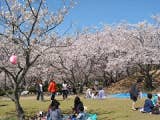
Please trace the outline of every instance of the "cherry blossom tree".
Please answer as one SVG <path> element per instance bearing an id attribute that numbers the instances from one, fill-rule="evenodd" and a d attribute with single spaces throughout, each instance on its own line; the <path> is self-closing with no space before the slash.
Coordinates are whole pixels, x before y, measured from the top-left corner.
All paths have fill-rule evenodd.
<path id="1" fill-rule="evenodd" d="M 79 76 L 81 72 L 82 73 L 90 73 L 94 71 L 99 76 L 101 73 L 101 76 L 108 76 L 108 77 L 104 79 L 117 79 L 117 77 L 121 74 L 125 76 L 127 73 L 125 72 L 129 69 L 127 68 L 132 68 L 136 67 L 137 69 L 136 73 L 140 73 L 144 76 L 145 84 L 146 82 L 146 87 L 150 89 L 152 86 L 153 74 L 159 69 L 157 69 L 159 65 L 159 27 L 153 24 L 150 24 L 146 22 L 141 22 L 137 24 L 128 24 L 124 23 L 114 26 L 105 26 L 103 29 L 93 33 L 91 32 L 83 32 L 85 33 L 79 35 L 75 41 L 70 48 L 73 51 L 69 50 L 68 51 L 68 55 L 65 52 L 65 59 L 69 54 L 71 62 L 66 62 L 66 64 L 69 63 L 72 65 L 73 61 L 77 62 L 79 67 Z M 86 63 L 90 61 L 91 62 L 92 60 L 92 65 L 88 68 L 92 67 L 92 69 L 93 70 L 89 72 L 90 69 L 84 69 L 88 67 Z M 82 79 L 84 79 L 85 80 L 83 75 Z M 81 71 L 80 69 L 81 67 L 82 69 Z"/>
<path id="2" fill-rule="evenodd" d="M 70 3 L 68 6 L 64 6 L 56 11 L 52 12 L 48 10 L 46 0 L 21 0 L 23 1 L 15 0 L 1 0 L 0 17 L 0 27 L 4 29 L 0 31 L 0 57 L 1 55 L 0 64 L 0 71 L 4 78 L 0 78 L 5 82 L 1 82 L 1 87 L 11 99 L 15 103 L 16 107 L 17 115 L 19 120 L 24 120 L 25 116 L 23 108 L 20 103 L 19 98 L 20 100 L 20 92 L 21 92 L 25 82 L 25 78 L 32 69 L 32 65 L 34 67 L 44 61 L 42 56 L 43 56 L 45 51 L 50 48 L 54 47 L 56 45 L 52 46 L 55 40 L 49 38 L 56 36 L 54 31 L 57 26 L 62 23 L 66 14 L 72 5 Z M 16 55 L 18 58 L 18 63 L 14 65 L 9 62 L 9 59 L 12 54 Z M 12 94 L 9 94 L 8 91 L 12 91 Z M 66 2 L 73 3 L 68 1 Z"/>
<path id="3" fill-rule="evenodd" d="M 133 52 L 134 52 L 132 57 L 133 63 L 135 63 L 139 70 L 139 71 L 144 78 L 145 82 L 145 86 L 148 90 L 152 90 L 153 88 L 152 82 L 154 81 L 155 72 L 158 76 L 157 71 L 159 68 L 159 27 L 155 25 L 152 25 L 146 22 L 142 22 L 133 26 L 137 28 L 133 31 L 131 31 L 131 40 L 134 41 L 135 41 L 133 46 L 134 46 Z"/>

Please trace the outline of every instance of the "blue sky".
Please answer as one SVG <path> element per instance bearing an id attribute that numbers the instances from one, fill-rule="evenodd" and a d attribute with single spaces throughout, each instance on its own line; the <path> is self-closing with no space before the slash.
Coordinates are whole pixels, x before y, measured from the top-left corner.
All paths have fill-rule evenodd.
<path id="1" fill-rule="evenodd" d="M 87 27 L 97 26 L 98 27 L 102 25 L 103 24 L 117 24 L 123 21 L 127 21 L 129 23 L 137 23 L 145 20 L 149 22 L 153 22 L 151 16 L 156 14 L 160 14 L 160 0 L 74 0 L 78 2 L 77 3 L 69 12 L 67 16 L 65 18 L 63 23 L 58 27 L 57 26 L 57 31 L 61 34 L 62 34 L 69 28 L 72 23 L 73 25 L 71 29 L 69 29 L 68 33 L 73 33 L 78 30 L 82 31 L 81 30 Z M 62 3 L 61 0 L 47 0 L 47 3 L 50 10 L 53 11 L 63 4 Z M 2 29 L 1 26 L 0 29 Z"/>
<path id="2" fill-rule="evenodd" d="M 127 21 L 129 23 L 137 23 L 145 20 L 149 22 L 152 22 L 152 20 L 151 16 L 156 14 L 160 14 L 160 0 L 78 0 L 77 5 L 75 5 L 73 9 L 70 10 L 68 15 L 65 18 L 63 23 L 58 27 L 58 31 L 62 32 L 65 31 L 73 22 L 73 26 L 70 32 L 74 32 L 76 30 L 81 30 L 86 27 L 96 26 L 100 26 L 102 24 L 100 23 L 107 24 L 117 24 L 123 21 Z M 57 1 L 60 6 L 60 0 L 46 0 L 48 1 L 47 4 L 49 5 L 49 9 L 52 10 L 55 8 Z"/>

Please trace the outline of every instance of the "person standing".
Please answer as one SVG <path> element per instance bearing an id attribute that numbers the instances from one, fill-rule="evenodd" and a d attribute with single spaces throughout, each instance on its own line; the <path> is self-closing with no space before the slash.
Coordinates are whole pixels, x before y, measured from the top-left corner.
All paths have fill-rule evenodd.
<path id="1" fill-rule="evenodd" d="M 63 85 L 62 83 L 62 88 L 63 100 L 67 99 L 68 95 L 68 86 L 66 81 L 64 81 Z"/>
<path id="2" fill-rule="evenodd" d="M 38 80 L 36 84 L 37 98 L 38 101 L 40 98 L 41 97 L 42 102 L 44 100 L 43 93 L 43 87 L 42 80 Z"/>
<path id="3" fill-rule="evenodd" d="M 56 90 L 57 86 L 55 81 L 53 80 L 55 79 L 51 79 L 48 87 L 48 92 L 52 93 L 51 94 L 51 100 L 54 100 L 55 98 Z"/>
<path id="4" fill-rule="evenodd" d="M 130 99 L 133 101 L 132 105 L 132 109 L 131 107 L 132 110 L 136 110 L 135 105 L 138 98 L 139 94 L 138 84 L 142 82 L 142 80 L 140 79 L 138 79 L 137 82 L 132 85 L 129 91 L 130 95 Z"/>

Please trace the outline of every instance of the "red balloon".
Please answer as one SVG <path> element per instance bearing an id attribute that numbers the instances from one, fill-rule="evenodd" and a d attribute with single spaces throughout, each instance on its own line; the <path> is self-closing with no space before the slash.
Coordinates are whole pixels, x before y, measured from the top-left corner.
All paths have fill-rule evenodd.
<path id="1" fill-rule="evenodd" d="M 11 60 L 9 61 L 13 64 L 17 64 L 17 56 L 16 55 L 12 55 L 9 60 Z"/>

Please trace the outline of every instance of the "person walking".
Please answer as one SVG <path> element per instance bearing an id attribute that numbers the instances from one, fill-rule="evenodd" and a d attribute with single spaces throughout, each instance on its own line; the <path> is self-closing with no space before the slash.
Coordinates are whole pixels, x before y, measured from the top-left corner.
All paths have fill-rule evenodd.
<path id="1" fill-rule="evenodd" d="M 132 108 L 130 109 L 135 110 L 136 110 L 136 109 L 135 105 L 138 98 L 139 94 L 138 84 L 142 82 L 142 79 L 139 78 L 136 83 L 134 83 L 131 87 L 129 91 L 130 95 L 130 99 L 133 101 L 132 104 Z"/>
<path id="2" fill-rule="evenodd" d="M 55 79 L 51 79 L 48 87 L 48 92 L 52 93 L 51 94 L 51 100 L 54 100 L 55 98 L 56 90 L 57 86 L 55 81 L 53 80 Z"/>
<path id="3" fill-rule="evenodd" d="M 67 99 L 68 95 L 68 86 L 66 81 L 64 81 L 63 85 L 62 83 L 62 88 L 63 100 Z"/>
<path id="4" fill-rule="evenodd" d="M 41 96 L 41 101 L 45 100 L 44 99 L 43 94 L 43 85 L 42 80 L 38 80 L 36 84 L 37 98 L 37 100 L 39 100 Z"/>

